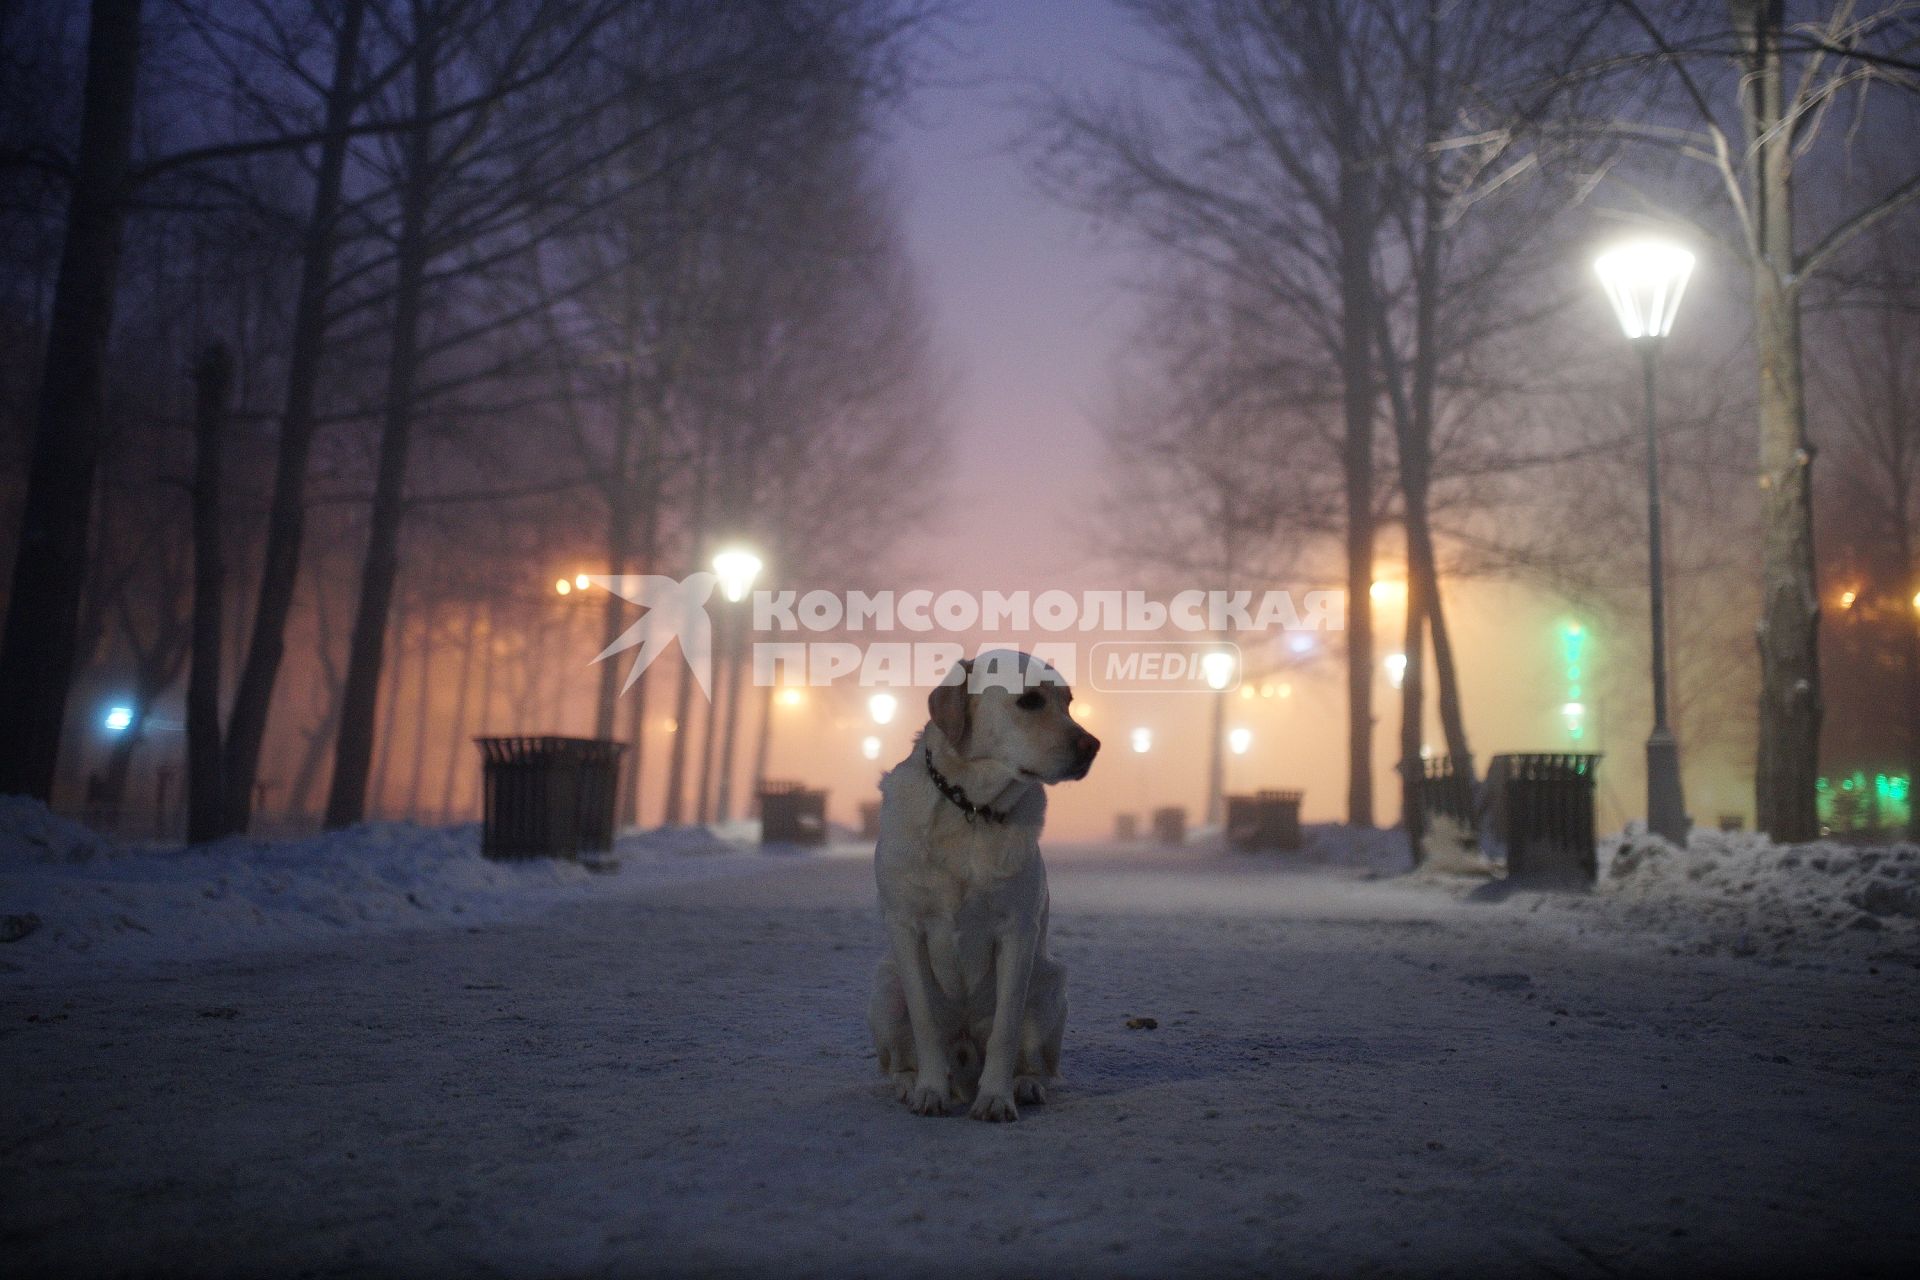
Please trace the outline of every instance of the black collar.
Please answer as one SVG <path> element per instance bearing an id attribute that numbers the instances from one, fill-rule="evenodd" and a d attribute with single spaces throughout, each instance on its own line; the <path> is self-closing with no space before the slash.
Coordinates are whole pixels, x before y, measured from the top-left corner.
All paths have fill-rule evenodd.
<path id="1" fill-rule="evenodd" d="M 972 802 L 960 787 L 950 782 L 934 765 L 930 744 L 923 744 L 926 767 L 935 786 L 945 798 L 961 810 L 970 824 L 978 818 L 992 824 L 1005 824 L 1008 820 L 1010 811 L 998 811 Z"/>

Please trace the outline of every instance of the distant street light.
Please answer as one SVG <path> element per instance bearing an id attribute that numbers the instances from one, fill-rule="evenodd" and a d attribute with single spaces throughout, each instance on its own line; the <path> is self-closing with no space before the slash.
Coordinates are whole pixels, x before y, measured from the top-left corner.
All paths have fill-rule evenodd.
<path id="1" fill-rule="evenodd" d="M 884 726 L 894 721 L 899 705 L 899 700 L 895 695 L 885 692 L 877 692 L 868 699 L 868 709 L 871 717 L 875 724 Z"/>
<path id="2" fill-rule="evenodd" d="M 1407 598 L 1408 584 L 1403 580 L 1381 580 L 1370 583 L 1369 596 L 1375 602 L 1384 604 L 1397 601 L 1403 601 Z"/>
<path id="3" fill-rule="evenodd" d="M 1396 652 L 1386 655 L 1383 664 L 1390 687 L 1397 690 L 1402 688 L 1408 664 L 1408 659 L 1405 653 Z"/>
<path id="4" fill-rule="evenodd" d="M 862 754 L 868 760 L 878 760 L 882 747 L 882 740 L 876 736 L 867 736 L 862 743 Z"/>
<path id="5" fill-rule="evenodd" d="M 722 593 L 729 602 L 738 603 L 746 597 L 763 566 L 761 558 L 749 549 L 737 547 L 720 550 L 714 557 L 712 563 L 713 570 L 718 577 Z"/>
<path id="6" fill-rule="evenodd" d="M 1232 686 L 1236 678 L 1239 664 L 1235 653 L 1227 650 L 1214 650 L 1206 653 L 1201 660 L 1202 674 L 1209 688 L 1215 691 L 1224 691 Z"/>
<path id="7" fill-rule="evenodd" d="M 1228 733 L 1228 745 L 1234 755 L 1245 755 L 1250 749 L 1253 739 L 1252 731 L 1244 727 L 1236 727 Z"/>
<path id="8" fill-rule="evenodd" d="M 1152 731 L 1144 726 L 1131 731 L 1130 740 L 1131 750 L 1137 754 L 1144 754 L 1151 750 L 1153 739 Z"/>
<path id="9" fill-rule="evenodd" d="M 555 581 L 555 588 L 556 594 L 563 596 L 570 595 L 574 588 L 573 583 L 564 577 Z"/>
<path id="10" fill-rule="evenodd" d="M 1646 440 L 1654 726 L 1646 744 L 1648 829 L 1675 843 L 1685 843 L 1688 825 L 1679 766 L 1677 741 L 1668 722 L 1668 703 L 1661 512 L 1656 423 L 1656 371 L 1659 346 L 1671 330 L 1695 261 L 1693 254 L 1676 244 L 1643 239 L 1613 249 L 1597 257 L 1595 266 L 1626 338 L 1639 349 L 1642 359 Z"/>
<path id="11" fill-rule="evenodd" d="M 103 718 L 103 727 L 111 734 L 121 734 L 131 727 L 134 717 L 133 709 L 129 706 L 117 704 L 108 708 Z"/>
<path id="12" fill-rule="evenodd" d="M 573 580 L 573 585 L 575 589 L 583 591 L 587 590 L 591 584 L 591 576 L 583 571 L 582 573 L 576 574 Z"/>

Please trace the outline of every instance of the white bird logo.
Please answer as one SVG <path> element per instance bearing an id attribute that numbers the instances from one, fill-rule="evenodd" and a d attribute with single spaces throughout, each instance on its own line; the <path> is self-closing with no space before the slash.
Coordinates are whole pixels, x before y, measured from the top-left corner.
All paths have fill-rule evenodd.
<path id="1" fill-rule="evenodd" d="M 646 610 L 638 620 L 594 659 L 596 663 L 636 645 L 639 651 L 621 692 L 629 690 L 655 658 L 677 638 L 701 691 L 711 700 L 711 624 L 704 606 L 717 585 L 717 575 L 709 571 L 697 571 L 682 581 L 659 575 L 590 576 L 589 581 Z"/>

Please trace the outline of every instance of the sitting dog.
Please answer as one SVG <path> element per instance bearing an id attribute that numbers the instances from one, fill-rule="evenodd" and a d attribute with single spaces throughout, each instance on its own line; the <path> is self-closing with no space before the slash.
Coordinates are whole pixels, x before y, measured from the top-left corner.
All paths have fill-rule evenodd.
<path id="1" fill-rule="evenodd" d="M 890 945 L 876 975 L 868 1016 L 881 1070 L 892 1078 L 900 1100 L 918 1115 L 944 1114 L 950 1102 L 970 1103 L 974 1119 L 1015 1121 L 1019 1103 L 1044 1103 L 1047 1080 L 1057 1072 L 1066 1014 L 1065 970 L 1047 955 L 1048 890 L 1038 842 L 1045 809 L 1044 785 L 1086 776 L 1100 744 L 1070 716 L 1071 692 L 1052 666 L 1022 653 L 994 651 L 957 665 L 929 698 L 930 720 L 907 757 L 883 778 L 876 865 L 879 902 Z"/>

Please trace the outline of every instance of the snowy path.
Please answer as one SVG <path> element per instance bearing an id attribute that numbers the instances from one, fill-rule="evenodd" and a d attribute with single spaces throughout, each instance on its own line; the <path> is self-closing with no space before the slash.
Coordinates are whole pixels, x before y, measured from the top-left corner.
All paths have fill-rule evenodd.
<path id="1" fill-rule="evenodd" d="M 140 972 L 82 982 L 25 972 L 0 975 L 0 1252 L 8 1275 L 87 1272 L 848 1275 L 1631 1274 L 1812 1268 L 1907 1274 L 1920 1255 L 1920 973 L 1909 954 L 1804 969 L 1722 957 L 1678 956 L 1631 934 L 1573 936 L 1538 913 L 1461 903 L 1423 885 L 1276 872 L 1194 855 L 1196 866 L 1068 860 L 1054 864 L 1055 952 L 1069 965 L 1073 999 L 1064 1088 L 1013 1126 L 915 1118 L 890 1101 L 873 1072 L 860 1015 L 875 948 L 869 868 L 852 860 L 775 861 L 755 874 L 646 888 L 624 900 L 565 904 L 526 922 L 367 936 L 336 950 L 209 963 L 189 977 Z M 1129 1014 L 1158 1018 L 1158 1030 L 1125 1030 Z"/>

